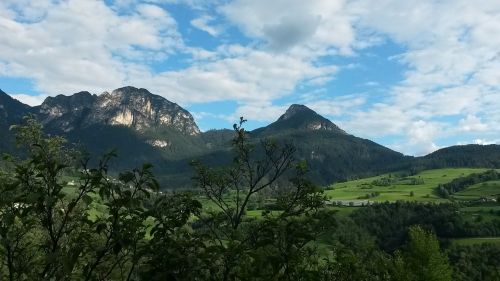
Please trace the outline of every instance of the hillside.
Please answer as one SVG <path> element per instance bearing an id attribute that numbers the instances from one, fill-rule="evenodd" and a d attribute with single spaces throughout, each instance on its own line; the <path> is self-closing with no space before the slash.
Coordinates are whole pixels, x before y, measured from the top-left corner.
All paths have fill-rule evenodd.
<path id="1" fill-rule="evenodd" d="M 429 202 L 449 202 L 455 200 L 475 201 L 485 198 L 496 200 L 500 193 L 500 186 L 497 181 L 490 181 L 483 183 L 479 183 L 454 194 L 448 198 L 443 198 L 436 192 L 439 185 L 445 184 L 457 179 L 466 177 L 472 174 L 478 174 L 489 170 L 485 168 L 447 168 L 445 169 L 434 169 L 422 171 L 414 175 L 410 175 L 403 173 L 389 173 L 373 177 L 333 184 L 326 189 L 325 193 L 331 202 L 335 202 L 339 201 L 344 203 L 355 202 L 383 202 L 388 201 L 392 202 L 400 200 L 406 201 Z"/>
<path id="2" fill-rule="evenodd" d="M 9 127 L 14 124 L 18 124 L 22 121 L 22 117 L 32 113 L 32 108 L 14 99 L 0 89 L 0 152 L 11 151 L 15 148 L 14 147 L 13 137 L 9 129 Z"/>
<path id="3" fill-rule="evenodd" d="M 423 157 L 417 158 L 414 164 L 415 168 L 420 166 L 424 168 L 429 169 L 448 167 L 475 167 L 500 168 L 500 145 L 484 145 L 470 144 L 468 145 L 460 145 L 443 148 Z"/>
<path id="4" fill-rule="evenodd" d="M 336 181 L 362 177 L 392 170 L 392 166 L 396 163 L 402 163 L 408 159 L 400 153 L 394 151 L 369 140 L 356 137 L 347 133 L 330 121 L 303 105 L 292 105 L 277 121 L 265 127 L 254 130 L 249 134 L 254 138 L 260 139 L 265 138 L 275 139 L 282 142 L 289 142 L 293 143 L 302 159 L 306 160 L 311 170 L 311 177 L 321 184 L 326 184 Z"/>

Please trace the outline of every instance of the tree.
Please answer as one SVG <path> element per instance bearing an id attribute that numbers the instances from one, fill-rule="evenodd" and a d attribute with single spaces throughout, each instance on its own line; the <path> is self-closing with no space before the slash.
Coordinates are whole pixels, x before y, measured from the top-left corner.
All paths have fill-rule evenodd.
<path id="1" fill-rule="evenodd" d="M 232 143 L 234 156 L 232 165 L 216 169 L 207 167 L 199 162 L 192 163 L 196 171 L 195 182 L 205 197 L 218 208 L 199 218 L 211 240 L 212 244 L 222 257 L 219 261 L 213 261 L 220 264 L 217 280 L 245 279 L 251 276 L 257 281 L 259 276 L 264 279 L 280 279 L 293 280 L 298 272 L 309 265 L 303 262 L 311 253 L 307 246 L 316 236 L 316 228 L 321 224 L 313 218 L 325 200 L 318 189 L 305 178 L 306 167 L 304 162 L 296 162 L 294 157 L 295 149 L 291 144 L 280 145 L 270 140 L 260 140 L 260 147 L 250 143 L 245 130 L 242 126 L 246 120 L 241 118 L 239 124 L 234 125 L 235 137 Z M 278 196 L 275 198 L 276 206 L 281 210 L 277 213 L 265 212 L 261 220 L 250 219 L 245 216 L 249 203 L 261 193 L 272 188 Z"/>
<path id="2" fill-rule="evenodd" d="M 405 269 L 409 272 L 410 280 L 421 281 L 445 281 L 452 280 L 451 277 L 452 272 L 446 255 L 440 251 L 439 243 L 434 233 L 425 230 L 419 226 L 414 226 L 409 228 L 409 240 L 402 254 Z"/>
<path id="3" fill-rule="evenodd" d="M 178 225 L 184 225 L 192 214 L 200 206 L 188 196 L 183 200 L 175 200 L 177 195 L 168 196 L 157 193 L 159 187 L 151 171 L 151 165 L 145 164 L 142 168 L 124 172 L 115 179 L 108 175 L 108 162 L 115 154 L 106 154 L 95 168 L 90 167 L 88 157 L 69 148 L 62 137 L 45 137 L 41 126 L 33 117 L 27 117 L 24 125 L 14 127 L 18 144 L 26 149 L 26 158 L 22 160 L 6 156 L 7 170 L 0 174 L 0 257 L 2 261 L 0 272 L 4 271 L 9 280 L 107 280 L 135 280 L 139 274 L 137 266 L 146 262 L 144 252 L 150 248 L 150 240 L 145 239 L 150 227 L 148 220 L 157 227 L 150 233 L 154 238 L 157 232 L 163 236 L 172 235 Z M 77 173 L 74 186 L 68 188 L 66 176 Z M 162 202 L 168 202 L 174 205 L 169 209 L 164 209 Z"/>

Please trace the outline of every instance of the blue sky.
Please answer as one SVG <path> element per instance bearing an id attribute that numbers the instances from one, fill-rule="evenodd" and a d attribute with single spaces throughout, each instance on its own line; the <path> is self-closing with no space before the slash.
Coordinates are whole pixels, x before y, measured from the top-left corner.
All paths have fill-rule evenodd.
<path id="1" fill-rule="evenodd" d="M 487 144 L 500 142 L 500 39 L 500 2 L 495 0 L 455 0 L 443 1 L 421 0 L 381 0 L 376 2 L 368 0 L 210 0 L 36 0 L 1 0 L 0 5 L 0 89 L 31 105 L 40 104 L 45 97 L 87 90 L 97 94 L 127 85 L 145 88 L 183 106 L 191 112 L 202 130 L 230 127 L 239 116 L 246 116 L 250 129 L 273 122 L 293 103 L 305 104 L 331 120 L 351 134 L 370 139 L 407 154 L 422 155 L 446 146 L 470 143 Z"/>

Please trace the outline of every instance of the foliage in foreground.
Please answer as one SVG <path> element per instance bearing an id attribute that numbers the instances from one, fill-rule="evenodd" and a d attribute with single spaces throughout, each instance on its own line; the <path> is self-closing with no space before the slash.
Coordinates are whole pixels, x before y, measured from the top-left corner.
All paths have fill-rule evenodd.
<path id="1" fill-rule="evenodd" d="M 320 256 L 317 245 L 318 238 L 335 227 L 331 213 L 322 208 L 323 198 L 316 187 L 304 178 L 305 165 L 294 160 L 295 149 L 289 145 L 279 145 L 271 141 L 263 141 L 258 148 L 248 144 L 242 121 L 235 126 L 234 157 L 232 164 L 222 168 L 211 168 L 199 163 L 193 164 L 196 171 L 195 184 L 205 197 L 219 208 L 210 212 L 204 212 L 200 203 L 190 193 L 162 194 L 149 166 L 121 173 L 117 180 L 108 176 L 108 164 L 113 155 L 106 155 L 93 168 L 86 156 L 69 149 L 63 138 L 44 136 L 41 125 L 29 117 L 24 125 L 16 128 L 18 142 L 26 148 L 26 160 L 8 158 L 5 170 L 0 176 L 0 259 L 0 279 L 14 280 L 422 280 L 417 273 L 425 271 L 430 280 L 449 280 L 449 268 L 446 258 L 441 254 L 435 235 L 418 228 L 411 228 L 409 244 L 400 253 L 388 254 L 361 239 L 350 246 L 346 243 Z M 244 215 L 254 197 L 270 190 L 275 194 L 274 199 L 280 211 L 276 214 L 266 213 L 259 219 L 252 219 Z M 79 174 L 73 188 L 69 190 L 64 176 L 69 173 Z"/>

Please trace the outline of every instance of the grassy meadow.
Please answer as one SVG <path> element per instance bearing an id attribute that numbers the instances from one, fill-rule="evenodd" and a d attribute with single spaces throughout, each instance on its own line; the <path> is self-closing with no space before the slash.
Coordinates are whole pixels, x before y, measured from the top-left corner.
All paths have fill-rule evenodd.
<path id="1" fill-rule="evenodd" d="M 473 173 L 480 173 L 488 170 L 481 168 L 455 168 L 451 169 L 442 169 L 426 170 L 412 176 L 401 176 L 396 173 L 386 174 L 378 176 L 334 184 L 326 188 L 325 194 L 330 201 L 357 200 L 367 200 L 375 202 L 394 201 L 401 200 L 410 201 L 433 202 L 449 202 L 449 199 L 445 199 L 438 196 L 435 192 L 437 186 L 451 181 L 456 178 L 466 176 Z M 457 199 L 462 199 L 473 200 L 481 198 L 485 193 L 489 195 L 500 193 L 500 184 L 498 181 L 490 183 L 477 185 L 457 193 Z M 385 185 L 378 185 L 376 181 L 386 181 Z"/>
<path id="2" fill-rule="evenodd" d="M 491 244 L 500 245 L 500 237 L 475 237 L 471 238 L 455 239 L 453 241 L 454 244 L 465 246 L 469 246 L 481 244 Z"/>
<path id="3" fill-rule="evenodd" d="M 484 197 L 489 198 L 487 197 L 497 198 L 500 194 L 500 179 L 495 181 L 490 181 L 473 185 L 469 187 L 464 190 L 458 192 L 453 195 L 454 198 L 460 200 L 472 200 L 479 197 Z"/>

